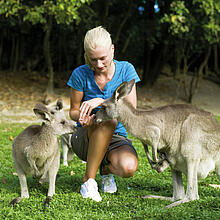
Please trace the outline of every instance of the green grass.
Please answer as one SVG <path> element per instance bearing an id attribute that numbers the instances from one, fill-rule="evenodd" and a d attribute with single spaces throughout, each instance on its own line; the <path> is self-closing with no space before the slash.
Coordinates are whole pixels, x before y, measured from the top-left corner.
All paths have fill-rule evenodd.
<path id="1" fill-rule="evenodd" d="M 9 206 L 10 201 L 15 197 L 20 196 L 20 186 L 17 176 L 13 176 L 14 168 L 11 153 L 12 138 L 17 136 L 28 124 L 1 124 L 0 129 L 0 219 L 94 219 L 220 219 L 220 190 L 210 187 L 209 184 L 220 184 L 215 173 L 209 176 L 204 180 L 199 181 L 199 190 L 200 200 L 184 204 L 168 210 L 162 208 L 171 202 L 159 200 L 138 198 L 138 196 L 149 194 L 172 196 L 172 185 L 170 168 L 160 174 L 150 168 L 146 158 L 144 150 L 140 142 L 136 139 L 132 138 L 139 157 L 139 168 L 133 177 L 125 179 L 126 178 L 115 177 L 119 191 L 115 194 L 101 193 L 102 200 L 99 204 L 88 199 L 83 199 L 77 191 L 82 181 L 86 165 L 84 164 L 76 157 L 70 162 L 67 168 L 62 165 L 62 159 L 59 173 L 60 177 L 56 180 L 56 193 L 48 208 L 43 207 L 44 200 L 47 194 L 48 184 L 39 187 L 35 180 L 30 177 L 27 178 L 28 182 L 30 198 L 24 199 L 21 203 L 14 207 Z M 100 177 L 97 173 L 97 182 L 100 183 Z M 70 175 L 71 171 L 74 171 L 75 175 Z M 220 123 L 220 116 L 218 120 Z"/>

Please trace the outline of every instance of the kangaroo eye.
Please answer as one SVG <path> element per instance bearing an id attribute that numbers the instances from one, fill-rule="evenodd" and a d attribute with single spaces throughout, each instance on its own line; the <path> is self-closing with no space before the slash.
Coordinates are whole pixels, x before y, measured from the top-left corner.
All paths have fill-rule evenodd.
<path id="1" fill-rule="evenodd" d="M 61 124 L 64 125 L 65 123 L 65 121 L 61 121 Z"/>
<path id="2" fill-rule="evenodd" d="M 53 115 L 56 113 L 53 111 L 49 112 Z"/>

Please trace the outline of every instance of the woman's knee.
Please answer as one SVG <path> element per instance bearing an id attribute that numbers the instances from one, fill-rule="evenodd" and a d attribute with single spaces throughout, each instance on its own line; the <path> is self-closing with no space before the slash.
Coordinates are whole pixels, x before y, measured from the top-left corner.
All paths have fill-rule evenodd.
<path id="1" fill-rule="evenodd" d="M 135 157 L 125 157 L 118 160 L 114 160 L 114 158 L 111 162 L 112 167 L 114 167 L 114 170 L 117 170 L 118 175 L 122 177 L 126 178 L 130 177 L 134 175 L 138 167 L 138 159 Z"/>
<path id="2" fill-rule="evenodd" d="M 135 158 L 130 158 L 128 159 L 127 157 L 127 159 L 123 161 L 121 165 L 123 172 L 123 176 L 126 177 L 130 177 L 134 175 L 138 167 L 138 160 Z"/>
<path id="3" fill-rule="evenodd" d="M 120 147 L 112 150 L 111 150 L 108 155 L 108 160 L 110 161 L 110 165 L 109 167 L 111 172 L 122 177 L 132 177 L 138 168 L 138 158 L 136 153 L 131 147 L 127 145 L 124 145 Z"/>

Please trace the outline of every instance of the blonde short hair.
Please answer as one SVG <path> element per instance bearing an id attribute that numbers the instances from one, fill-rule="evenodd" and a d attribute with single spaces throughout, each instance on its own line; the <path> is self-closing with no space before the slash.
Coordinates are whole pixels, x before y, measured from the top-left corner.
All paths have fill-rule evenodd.
<path id="1" fill-rule="evenodd" d="M 88 31 L 87 32 L 84 39 L 84 52 L 85 50 L 84 56 L 86 64 L 92 69 L 92 67 L 89 61 L 88 56 L 87 54 L 89 50 L 91 50 L 95 49 L 99 46 L 106 46 L 106 48 L 110 48 L 112 44 L 112 41 L 110 33 L 104 28 L 102 26 L 98 26 L 98 27 L 92 29 Z"/>

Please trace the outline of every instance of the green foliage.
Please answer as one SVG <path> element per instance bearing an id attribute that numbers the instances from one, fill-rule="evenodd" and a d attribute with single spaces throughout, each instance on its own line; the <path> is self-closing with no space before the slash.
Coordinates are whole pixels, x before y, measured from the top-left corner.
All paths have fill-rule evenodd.
<path id="1" fill-rule="evenodd" d="M 1 0 L 0 3 L 0 15 L 3 14 L 7 17 L 11 15 L 18 15 L 19 10 L 21 10 L 21 8 L 20 1 L 18 0 L 9 0 L 11 1 L 5 0 Z"/>
<path id="2" fill-rule="evenodd" d="M 46 17 L 44 17 L 45 9 L 46 8 L 40 7 L 35 6 L 33 7 L 24 7 L 25 11 L 25 14 L 23 18 L 23 21 L 29 21 L 33 24 L 42 23 L 46 23 Z"/>
<path id="3" fill-rule="evenodd" d="M 198 14 L 203 14 L 202 26 L 204 30 L 204 36 L 206 40 L 212 44 L 217 43 L 219 43 L 220 23 L 220 17 L 219 13 L 220 11 L 219 3 L 218 3 L 214 0 L 208 0 L 210 1 L 204 0 L 197 0 L 193 1 L 194 6 L 199 8 L 198 12 L 200 13 Z"/>
<path id="4" fill-rule="evenodd" d="M 178 37 L 182 37 L 184 33 L 188 33 L 190 30 L 190 20 L 192 19 L 190 15 L 190 13 L 188 9 L 185 5 L 185 2 L 183 1 L 173 1 L 170 5 L 170 13 L 165 13 L 161 20 L 161 23 L 169 23 L 169 32 L 173 35 L 178 35 Z"/>
<path id="5" fill-rule="evenodd" d="M 82 181 L 85 170 L 85 165 L 76 157 L 69 163 L 69 167 L 65 167 L 61 164 L 59 171 L 60 176 L 56 182 L 56 193 L 51 202 L 50 207 L 45 209 L 43 206 L 43 202 L 46 196 L 48 188 L 48 184 L 42 185 L 40 188 L 33 178 L 27 177 L 30 195 L 30 199 L 24 199 L 21 203 L 14 207 L 9 206 L 10 201 L 15 197 L 20 195 L 20 188 L 18 178 L 13 175 L 14 170 L 11 154 L 11 139 L 17 136 L 28 124 L 0 124 L 0 165 L 1 169 L 0 174 L 0 219 L 137 219 L 216 219 L 220 219 L 220 194 L 219 189 L 212 188 L 208 184 L 220 184 L 215 174 L 208 176 L 206 179 L 199 182 L 199 188 L 200 200 L 184 204 L 168 210 L 162 208 L 170 203 L 167 201 L 148 199 L 143 199 L 138 196 L 152 194 L 168 196 L 172 196 L 172 188 L 171 173 L 169 168 L 160 175 L 150 168 L 143 148 L 140 142 L 136 139 L 130 136 L 133 140 L 133 143 L 138 153 L 139 159 L 139 168 L 133 177 L 129 178 L 125 178 L 115 177 L 118 188 L 118 192 L 114 194 L 100 193 L 103 200 L 99 203 L 94 202 L 89 199 L 83 199 L 77 191 Z M 100 183 L 100 177 L 97 173 L 97 182 Z M 71 171 L 74 171 L 75 175 L 71 175 Z"/>
<path id="6" fill-rule="evenodd" d="M 83 50 L 83 39 L 87 30 L 99 25 L 105 26 L 111 34 L 115 47 L 115 58 L 121 60 L 129 60 L 136 68 L 140 69 L 143 78 L 142 82 L 152 84 L 158 77 L 165 63 L 172 66 L 172 72 L 174 76 L 176 72 L 182 73 L 184 58 L 188 66 L 188 70 L 195 73 L 199 68 L 204 56 L 207 54 L 207 48 L 211 48 L 214 44 L 217 52 L 210 55 L 209 61 L 205 68 L 207 73 L 217 73 L 215 77 L 219 78 L 218 64 L 213 65 L 213 60 L 218 60 L 219 49 L 220 17 L 220 0 L 171 0 L 167 1 L 157 0 L 161 12 L 154 13 L 154 7 L 155 1 L 113 0 L 108 0 L 104 1 L 100 0 L 46 0 L 42 1 L 30 0 L 0 0 L 0 16 L 1 20 L 0 25 L 2 35 L 0 39 L 0 69 L 5 70 L 13 70 L 36 71 L 43 74 L 49 69 L 46 57 L 42 58 L 43 46 L 50 45 L 51 58 L 55 75 L 55 81 L 61 76 L 66 80 L 74 67 L 84 63 Z M 43 43 L 43 35 L 46 31 L 51 29 L 47 27 L 52 27 L 50 35 L 47 39 L 49 43 Z M 141 14 L 138 9 L 140 6 L 145 10 Z"/>
<path id="7" fill-rule="evenodd" d="M 191 5 L 186 1 L 177 0 L 179 1 L 172 1 L 170 5 L 169 12 L 164 14 L 164 15 L 161 19 L 161 24 L 165 23 L 168 24 L 168 29 L 171 35 L 175 36 L 179 39 L 184 38 L 188 39 L 192 39 L 191 35 L 193 36 L 195 41 L 192 43 L 202 44 L 197 40 L 198 38 L 203 41 L 210 44 L 218 43 L 219 41 L 220 26 L 219 3 L 217 3 L 213 0 L 194 0 Z"/>
<path id="8" fill-rule="evenodd" d="M 68 25 L 75 21 L 79 21 L 80 19 L 78 12 L 78 9 L 85 4 L 89 3 L 93 0 L 59 0 L 55 1 L 51 0 L 40 1 L 24 1 L 14 0 L 12 1 L 1 1 L 0 4 L 0 16 L 2 13 L 6 17 L 10 16 L 14 16 L 21 17 L 24 21 L 28 21 L 34 24 L 40 23 L 43 24 L 47 22 L 48 16 L 53 16 L 57 24 L 66 24 Z"/>

